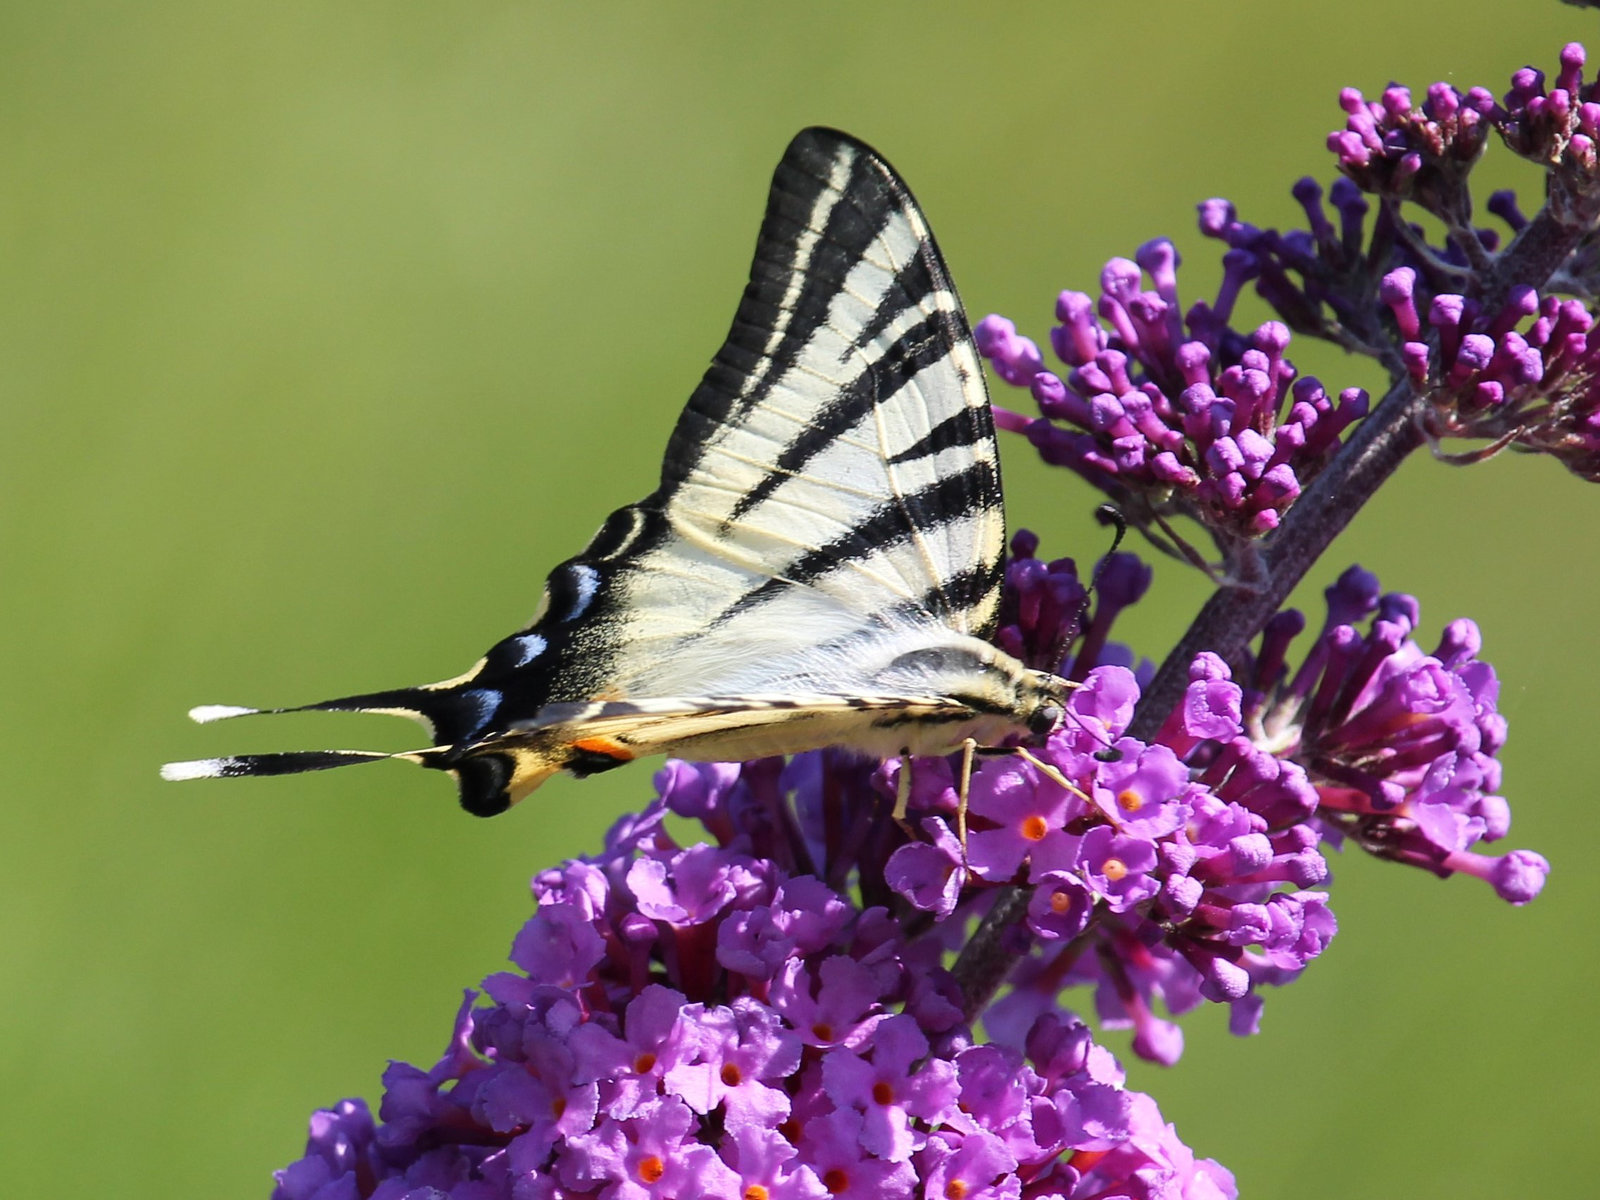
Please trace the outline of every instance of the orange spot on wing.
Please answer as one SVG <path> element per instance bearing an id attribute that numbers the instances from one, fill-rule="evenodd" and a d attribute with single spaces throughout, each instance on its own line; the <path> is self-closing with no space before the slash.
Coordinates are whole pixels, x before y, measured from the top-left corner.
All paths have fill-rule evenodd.
<path id="1" fill-rule="evenodd" d="M 591 737 L 574 741 L 572 745 L 574 749 L 588 753 L 597 754 L 623 761 L 631 761 L 635 756 L 631 750 L 613 739 L 602 737 Z"/>

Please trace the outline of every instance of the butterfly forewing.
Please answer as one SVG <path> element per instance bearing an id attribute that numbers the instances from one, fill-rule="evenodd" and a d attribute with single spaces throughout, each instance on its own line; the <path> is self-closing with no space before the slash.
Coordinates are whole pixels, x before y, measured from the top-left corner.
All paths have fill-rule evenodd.
<path id="1" fill-rule="evenodd" d="M 854 140 L 830 131 L 808 130 L 794 140 L 776 171 L 746 290 L 730 333 L 674 431 L 663 468 L 662 499 L 675 530 L 721 544 L 764 581 L 734 597 L 715 617 L 727 620 L 785 600 L 799 583 L 829 595 L 854 613 L 921 610 L 960 632 L 988 633 L 997 609 L 1004 533 L 998 468 L 988 404 L 966 320 L 935 243 L 909 191 L 882 159 Z"/>
<path id="2" fill-rule="evenodd" d="M 980 712 L 1013 723 L 1018 665 L 975 639 L 991 633 L 998 610 L 1004 530 L 998 463 L 988 402 L 967 322 L 934 241 L 909 191 L 884 161 L 862 143 L 832 130 L 810 129 L 793 139 L 775 173 L 747 287 L 728 336 L 673 429 L 656 492 L 612 514 L 584 552 L 552 571 L 535 621 L 495 646 L 469 673 L 446 683 L 327 701 L 312 708 L 402 711 L 421 717 L 434 731 L 436 746 L 405 757 L 457 773 L 465 807 L 480 813 L 499 811 L 560 769 L 586 774 L 650 752 L 742 757 L 841 743 L 878 754 L 931 741 L 907 731 L 953 724 Z M 274 773 L 339 764 L 345 758 L 284 755 L 174 764 L 173 777 Z"/>

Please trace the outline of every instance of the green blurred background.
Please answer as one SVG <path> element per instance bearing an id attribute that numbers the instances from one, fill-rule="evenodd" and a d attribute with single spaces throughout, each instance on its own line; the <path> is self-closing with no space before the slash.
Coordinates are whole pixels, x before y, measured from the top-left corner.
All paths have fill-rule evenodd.
<path id="1" fill-rule="evenodd" d="M 480 823 L 457 812 L 448 780 L 396 766 L 236 785 L 161 785 L 163 759 L 319 745 L 409 746 L 415 731 L 382 718 L 296 718 L 196 729 L 182 715 L 195 702 L 283 703 L 452 675 L 531 612 L 545 569 L 578 548 L 607 511 L 649 489 L 668 428 L 732 315 L 774 161 L 798 127 L 831 122 L 878 144 L 918 190 L 974 315 L 1001 310 L 1042 336 L 1059 287 L 1092 288 L 1103 260 L 1167 233 L 1188 253 L 1187 298 L 1215 286 L 1215 248 L 1193 233 L 1193 203 L 1222 193 L 1259 224 L 1292 222 L 1291 181 L 1332 172 L 1322 139 L 1342 123 L 1337 88 L 1444 79 L 1503 90 L 1510 71 L 1595 32 L 1594 16 L 1549 2 L 1137 5 L 538 5 L 502 3 L 68 3 L 0 9 L 0 358 L 5 780 L 0 835 L 0 1191 L 7 1195 L 265 1196 L 271 1170 L 298 1155 L 312 1108 L 376 1090 L 386 1058 L 434 1061 L 462 989 L 501 966 L 536 869 L 594 847 L 602 827 L 649 792 L 648 768 L 555 784 L 506 818 Z M 1193 1146 L 1236 1170 L 1246 1196 L 1592 1197 L 1597 1156 L 1595 872 L 1577 851 L 1594 831 L 1595 493 L 1547 462 L 1505 458 L 1468 472 L 1415 460 L 1337 545 L 1315 588 L 1355 560 L 1423 599 L 1426 642 L 1448 618 L 1475 616 L 1502 679 L 1515 843 L 1545 851 L 1557 870 L 1539 902 L 1514 911 L 1469 879 L 1446 882 L 1350 856 L 1336 864 L 1340 938 L 1298 985 L 1270 995 L 1261 1036 L 1230 1039 L 1219 1011 L 1194 1014 L 1178 1068 L 1132 1068 Z M 1086 490 L 1006 442 L 1011 516 L 1044 532 L 1046 553 L 1099 553 Z M 1159 658 L 1205 590 L 1163 561 L 1151 597 L 1123 631 Z M 1297 342 L 1295 360 L 1334 385 L 1379 382 L 1363 365 Z M 1531 190 L 1538 180 L 1492 151 L 1485 178 Z"/>

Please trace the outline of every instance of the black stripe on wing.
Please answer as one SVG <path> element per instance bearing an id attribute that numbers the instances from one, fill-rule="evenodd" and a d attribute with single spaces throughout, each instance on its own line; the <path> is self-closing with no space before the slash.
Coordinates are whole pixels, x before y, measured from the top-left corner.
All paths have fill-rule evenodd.
<path id="1" fill-rule="evenodd" d="M 725 526 L 744 516 L 780 489 L 789 474 L 802 472 L 813 459 L 827 450 L 830 444 L 860 421 L 863 411 L 895 395 L 925 369 L 936 368 L 948 361 L 958 324 L 964 325 L 959 315 L 935 311 L 887 346 L 867 351 L 867 364 L 825 408 L 810 417 L 808 424 L 778 453 L 775 470 L 738 500 Z M 988 409 L 962 408 L 959 413 L 974 413 L 973 424 L 982 426 Z M 920 456 L 902 452 L 890 459 L 894 462 L 907 462 Z M 975 502 L 1001 503 L 997 488 L 994 495 L 975 498 Z M 963 444 L 974 445 L 976 438 Z"/>
<path id="2" fill-rule="evenodd" d="M 748 282 L 729 334 L 674 427 L 663 462 L 662 489 L 665 493 L 690 475 L 706 441 L 742 410 L 758 404 L 826 319 L 839 285 L 897 210 L 899 198 L 881 185 L 872 187 L 876 156 L 849 137 L 822 130 L 805 130 L 792 141 L 775 172 Z M 822 233 L 811 230 L 812 217 L 846 159 L 849 163 L 845 190 L 862 192 L 862 206 L 829 204 Z M 875 220 L 864 219 L 863 208 L 870 203 Z M 783 333 L 775 347 L 771 341 L 781 325 Z"/>
<path id="3" fill-rule="evenodd" d="M 895 498 L 876 509 L 867 519 L 833 541 L 799 555 L 785 567 L 784 574 L 752 589 L 723 611 L 711 624 L 712 629 L 741 613 L 750 610 L 779 595 L 791 586 L 812 584 L 825 575 L 858 562 L 870 568 L 872 556 L 905 545 L 917 535 L 974 513 L 974 496 L 984 496 L 999 485 L 994 463 L 976 460 L 963 470 L 919 491 Z M 919 606 L 955 626 L 954 617 L 985 606 L 998 589 L 986 564 L 975 564 L 969 571 L 950 577 L 919 599 Z M 991 629 L 985 628 L 976 636 L 987 636 Z"/>
<path id="4" fill-rule="evenodd" d="M 987 409 L 963 408 L 940 421 L 924 438 L 900 451 L 888 460 L 892 464 L 911 462 L 954 448 L 976 446 L 993 439 L 993 428 Z M 997 496 L 992 498 L 985 498 L 979 502 L 1000 502 Z"/>

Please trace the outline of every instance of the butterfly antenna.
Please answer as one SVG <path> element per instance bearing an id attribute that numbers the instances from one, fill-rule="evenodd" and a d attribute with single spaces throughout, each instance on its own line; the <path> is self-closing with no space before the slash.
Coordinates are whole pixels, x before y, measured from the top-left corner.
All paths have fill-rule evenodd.
<path id="1" fill-rule="evenodd" d="M 1095 508 L 1094 517 L 1103 526 L 1115 526 L 1112 544 L 1096 565 L 1084 598 L 1080 620 L 1081 625 L 1087 624 L 1089 602 L 1112 555 L 1117 552 L 1127 533 L 1127 522 L 1125 517 L 1114 504 L 1104 503 Z"/>

